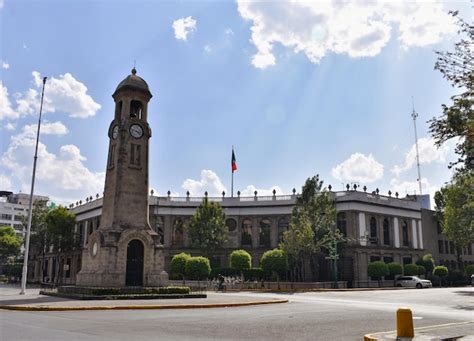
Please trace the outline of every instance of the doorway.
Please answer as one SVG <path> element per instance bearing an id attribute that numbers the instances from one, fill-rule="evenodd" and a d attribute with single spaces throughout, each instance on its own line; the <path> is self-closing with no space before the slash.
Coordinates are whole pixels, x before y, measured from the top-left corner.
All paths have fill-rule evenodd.
<path id="1" fill-rule="evenodd" d="M 137 239 L 130 241 L 127 247 L 127 254 L 126 277 L 126 286 L 143 286 L 143 270 L 144 248 L 143 243 Z"/>

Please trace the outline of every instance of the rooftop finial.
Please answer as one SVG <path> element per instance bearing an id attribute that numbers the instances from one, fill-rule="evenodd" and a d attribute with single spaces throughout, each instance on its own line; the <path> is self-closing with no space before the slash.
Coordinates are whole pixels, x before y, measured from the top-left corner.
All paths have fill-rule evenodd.
<path id="1" fill-rule="evenodd" d="M 134 76 L 137 72 L 136 69 L 136 60 L 134 60 L 134 65 L 132 71 L 131 71 Z"/>

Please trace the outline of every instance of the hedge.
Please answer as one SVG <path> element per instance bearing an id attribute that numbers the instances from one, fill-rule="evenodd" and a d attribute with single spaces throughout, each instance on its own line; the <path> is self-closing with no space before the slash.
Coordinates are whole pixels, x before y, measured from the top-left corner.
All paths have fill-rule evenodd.
<path id="1" fill-rule="evenodd" d="M 419 270 L 417 265 L 415 264 L 406 264 L 404 267 L 404 275 L 407 276 L 414 276 L 418 275 L 418 270 Z"/>
<path id="2" fill-rule="evenodd" d="M 220 275 L 227 277 L 236 277 L 240 278 L 240 271 L 236 269 L 230 268 L 215 268 L 212 269 L 209 277 L 212 279 L 216 279 Z M 260 281 L 263 278 L 267 278 L 264 273 L 263 269 L 259 268 L 252 268 L 248 269 L 244 269 L 243 272 L 244 278 L 251 281 L 256 280 Z"/>
<path id="3" fill-rule="evenodd" d="M 169 287 L 145 288 L 135 289 L 123 288 L 95 288 L 91 289 L 90 293 L 84 292 L 81 294 L 89 294 L 93 296 L 117 296 L 135 294 L 157 294 L 161 295 L 184 294 L 190 294 L 190 288 L 186 286 L 167 286 Z"/>

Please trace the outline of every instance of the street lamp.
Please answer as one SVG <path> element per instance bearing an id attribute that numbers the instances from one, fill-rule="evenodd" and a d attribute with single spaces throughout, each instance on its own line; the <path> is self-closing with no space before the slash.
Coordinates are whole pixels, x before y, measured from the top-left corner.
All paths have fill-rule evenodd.
<path id="1" fill-rule="evenodd" d="M 21 288 L 20 295 L 25 295 L 27 276 L 27 271 L 29 252 L 30 236 L 31 232 L 32 214 L 32 207 L 33 201 L 34 187 L 36 168 L 38 148 L 39 139 L 41 123 L 42 111 L 44 95 L 44 91 L 47 77 L 43 77 L 43 83 L 39 115 L 37 131 L 35 150 L 33 168 L 30 196 L 28 215 L 28 222 L 26 234 L 24 261 L 22 272 Z"/>

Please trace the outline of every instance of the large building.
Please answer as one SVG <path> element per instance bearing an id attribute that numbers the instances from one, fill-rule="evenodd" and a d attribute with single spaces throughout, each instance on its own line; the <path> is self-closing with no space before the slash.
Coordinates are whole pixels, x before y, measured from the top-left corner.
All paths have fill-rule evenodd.
<path id="1" fill-rule="evenodd" d="M 17 234 L 23 237 L 24 231 L 23 225 L 23 221 L 28 214 L 28 210 L 30 201 L 30 195 L 22 193 L 14 193 L 10 191 L 0 191 L 0 226 L 10 226 L 14 228 Z M 47 201 L 50 199 L 46 196 L 42 196 L 34 195 L 33 205 L 37 201 Z"/>
<path id="2" fill-rule="evenodd" d="M 452 269 L 457 267 L 454 247 L 441 232 L 434 218 L 434 212 L 423 208 L 421 203 L 414 197 L 400 198 L 372 193 L 350 190 L 332 193 L 336 205 L 339 229 L 345 234 L 349 241 L 344 245 L 339 262 L 339 278 L 354 286 L 368 286 L 367 263 L 377 260 L 407 264 L 416 262 L 424 254 L 431 253 L 438 263 L 446 264 Z M 216 252 L 211 262 L 214 267 L 228 267 L 228 255 L 233 249 L 244 248 L 252 254 L 253 266 L 258 266 L 261 255 L 267 250 L 277 247 L 283 233 L 289 226 L 292 210 L 298 194 L 244 197 L 210 197 L 209 200 L 218 202 L 225 210 L 229 235 L 227 246 Z M 169 263 L 173 255 L 184 251 L 196 255 L 200 252 L 191 248 L 186 229 L 186 225 L 203 199 L 199 197 L 163 197 L 149 196 L 149 221 L 164 247 L 165 270 L 169 270 Z M 101 223 L 102 211 L 102 197 L 70 209 L 77 217 L 77 232 L 85 249 L 90 246 L 91 237 Z M 329 262 L 322 257 L 319 274 L 306 274 L 305 281 L 329 281 L 332 277 Z M 75 284 L 75 275 L 81 266 L 80 252 L 66 260 L 72 266 L 63 282 Z M 465 264 L 473 264 L 472 246 L 462 250 Z M 48 278 L 54 277 L 52 260 L 49 260 Z"/>

